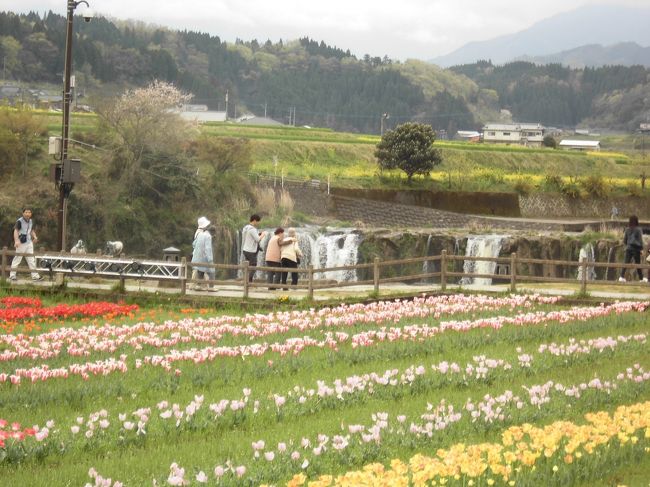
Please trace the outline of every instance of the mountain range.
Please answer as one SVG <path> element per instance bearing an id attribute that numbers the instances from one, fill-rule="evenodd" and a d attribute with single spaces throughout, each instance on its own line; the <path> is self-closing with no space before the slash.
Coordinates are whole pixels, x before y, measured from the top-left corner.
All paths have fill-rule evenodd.
<path id="1" fill-rule="evenodd" d="M 502 36 L 486 41 L 469 43 L 449 54 L 434 58 L 429 61 L 442 67 L 471 63 L 481 60 L 489 60 L 493 63 L 500 64 L 526 57 L 535 60 L 549 56 L 554 59 L 562 59 L 558 54 L 584 46 L 592 46 L 591 49 L 584 48 L 585 59 L 594 53 L 593 45 L 608 46 L 604 48 L 604 53 L 613 54 L 627 45 L 615 47 L 623 43 L 635 43 L 641 46 L 650 46 L 650 7 L 638 8 L 613 5 L 596 5 L 582 7 L 566 13 L 561 13 L 538 22 L 529 28 L 516 33 Z M 576 64 L 591 65 L 577 58 L 575 51 L 571 58 Z M 597 57 L 593 62 L 598 63 Z"/>
<path id="2" fill-rule="evenodd" d="M 608 46 L 604 46 L 597 44 L 591 44 L 564 51 L 554 54 L 543 56 L 523 56 L 516 59 L 519 61 L 527 61 L 539 64 L 546 64 L 557 63 L 574 68 L 594 67 L 620 65 L 624 66 L 641 65 L 646 67 L 650 67 L 650 47 L 643 47 L 633 42 L 625 42 Z"/>

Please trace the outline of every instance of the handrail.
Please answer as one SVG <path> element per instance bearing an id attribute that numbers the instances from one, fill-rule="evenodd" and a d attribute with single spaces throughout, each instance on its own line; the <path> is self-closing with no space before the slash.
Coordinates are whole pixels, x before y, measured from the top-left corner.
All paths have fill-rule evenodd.
<path id="1" fill-rule="evenodd" d="M 581 292 L 586 292 L 588 285 L 600 282 L 615 286 L 625 286 L 633 283 L 606 279 L 612 269 L 617 277 L 621 271 L 650 271 L 650 267 L 644 259 L 641 264 L 609 262 L 574 261 L 530 258 L 523 258 L 514 253 L 509 256 L 491 257 L 450 255 L 444 250 L 438 255 L 400 259 L 382 260 L 375 257 L 374 262 L 323 268 L 306 267 L 294 268 L 285 268 L 260 265 L 251 267 L 247 261 L 237 264 L 209 263 L 191 263 L 184 260 L 174 262 L 144 259 L 133 259 L 123 256 L 116 258 L 92 254 L 85 255 L 51 252 L 20 253 L 3 246 L 0 258 L 0 278 L 6 280 L 11 269 L 11 260 L 14 256 L 35 257 L 38 272 L 52 277 L 56 275 L 61 277 L 119 279 L 123 288 L 126 280 L 177 282 L 181 294 L 185 294 L 188 286 L 196 285 L 221 286 L 243 290 L 243 294 L 246 299 L 252 289 L 275 289 L 306 290 L 308 298 L 312 299 L 315 290 L 371 285 L 376 294 L 382 285 L 399 282 L 435 282 L 443 292 L 449 284 L 461 283 L 463 278 L 496 280 L 510 284 L 510 290 L 515 291 L 518 284 L 529 283 L 574 283 L 579 285 Z M 259 272 L 297 272 L 300 276 L 298 285 L 271 283 L 260 280 L 248 281 L 247 276 Z M 459 267 L 458 262 L 487 262 L 506 272 L 466 272 Z M 323 277 L 327 272 L 364 270 L 363 279 L 337 282 Z M 196 267 L 205 268 L 230 275 L 236 270 L 236 277 L 229 278 L 219 277 L 209 280 L 196 279 L 192 272 Z M 555 266 L 557 275 L 534 275 L 532 265 Z M 590 269 L 605 269 L 605 279 L 589 279 L 588 273 Z M 411 265 L 411 270 L 399 275 L 390 267 Z M 25 266 L 20 266 L 15 270 L 23 275 L 32 271 Z M 528 273 L 522 272 L 527 267 Z"/>

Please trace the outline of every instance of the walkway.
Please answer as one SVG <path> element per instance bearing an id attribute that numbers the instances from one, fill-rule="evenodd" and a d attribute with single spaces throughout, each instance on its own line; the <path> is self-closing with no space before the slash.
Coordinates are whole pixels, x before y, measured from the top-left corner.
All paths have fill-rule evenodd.
<path id="1" fill-rule="evenodd" d="M 415 296 L 442 292 L 440 284 L 419 283 L 415 284 L 392 283 L 381 285 L 378 296 L 373 296 L 373 285 L 359 285 L 333 289 L 314 289 L 314 301 L 330 301 L 382 297 L 389 298 Z M 606 284 L 590 284 L 588 295 L 596 298 L 634 300 L 650 300 L 650 285 L 640 285 L 632 283 L 614 288 Z M 249 299 L 256 300 L 276 301 L 287 299 L 291 301 L 307 299 L 307 289 L 287 290 L 269 290 L 265 288 L 250 288 Z M 553 284 L 531 283 L 518 284 L 517 291 L 521 293 L 537 293 L 549 295 L 572 296 L 578 294 L 580 285 L 577 281 L 575 285 L 554 286 Z M 217 286 L 210 290 L 194 290 L 188 288 L 186 296 L 204 299 L 243 299 L 243 288 L 234 284 Z M 139 280 L 128 280 L 125 287 L 127 292 L 177 296 L 181 297 L 178 287 L 158 286 L 156 281 Z M 66 285 L 70 289 L 108 292 L 115 287 L 116 281 L 90 282 L 86 279 L 67 278 Z M 508 284 L 482 285 L 455 285 L 451 284 L 446 286 L 446 292 L 465 292 L 508 293 L 510 289 Z M 10 283 L 8 288 L 24 288 L 28 286 L 39 288 L 56 288 L 57 284 L 48 280 L 33 282 L 29 279 L 21 279 Z"/>

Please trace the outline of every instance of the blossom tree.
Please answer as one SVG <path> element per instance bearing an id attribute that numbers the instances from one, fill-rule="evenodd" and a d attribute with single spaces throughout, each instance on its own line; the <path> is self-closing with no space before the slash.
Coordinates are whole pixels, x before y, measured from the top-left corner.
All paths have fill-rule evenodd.
<path id="1" fill-rule="evenodd" d="M 112 148 L 108 173 L 109 178 L 120 183 L 124 188 L 128 188 L 131 197 L 143 194 L 140 190 L 151 192 L 160 196 L 170 189 L 170 183 L 193 186 L 192 177 L 193 169 L 188 166 L 185 152 L 189 141 L 195 137 L 194 127 L 179 115 L 179 108 L 190 100 L 191 95 L 185 94 L 171 84 L 155 80 L 148 86 L 127 91 L 111 103 L 105 103 L 97 109 L 101 122 L 101 128 Z"/>

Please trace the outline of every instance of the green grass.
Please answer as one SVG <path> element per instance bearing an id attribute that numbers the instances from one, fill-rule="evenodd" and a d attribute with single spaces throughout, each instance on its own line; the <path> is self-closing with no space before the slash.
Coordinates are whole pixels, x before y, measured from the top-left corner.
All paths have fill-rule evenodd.
<path id="1" fill-rule="evenodd" d="M 152 477 L 164 484 L 171 462 L 176 462 L 195 473 L 202 469 L 212 477 L 212 468 L 228 459 L 248 466 L 252 483 L 268 482 L 277 483 L 300 471 L 299 464 L 289 468 L 252 459 L 251 442 L 264 439 L 270 451 L 278 442 L 313 437 L 318 433 L 339 434 L 341 424 L 369 424 L 371 413 L 406 414 L 412 421 L 425 411 L 428 403 L 435 404 L 444 399 L 458 410 L 468 398 L 478 402 L 486 394 L 497 395 L 509 390 L 524 397 L 523 385 L 542 384 L 549 380 L 569 385 L 599 377 L 609 380 L 635 363 L 650 367 L 647 344 L 638 342 L 622 344 L 614 350 L 567 358 L 546 356 L 536 357 L 530 370 L 517 367 L 518 346 L 531 355 L 541 343 L 565 343 L 571 338 L 581 339 L 647 333 L 649 323 L 645 313 L 628 313 L 581 322 L 522 327 L 507 326 L 499 330 L 479 329 L 464 333 L 448 332 L 421 342 L 386 342 L 373 347 L 353 349 L 348 342 L 337 349 L 309 349 L 296 356 L 269 355 L 232 359 L 224 358 L 202 364 L 174 363 L 171 374 L 152 366 L 133 371 L 133 360 L 147 354 L 163 354 L 171 348 L 185 350 L 210 344 L 192 342 L 155 350 L 145 345 L 141 352 L 124 346 L 110 352 L 96 352 L 90 357 L 59 357 L 45 361 L 53 368 L 76 362 L 105 359 L 127 353 L 130 372 L 103 377 L 75 378 L 12 387 L 0 384 L 0 417 L 30 425 L 54 419 L 58 428 L 66 429 L 59 442 L 31 453 L 19 463 L 0 460 L 0 476 L 7 485 L 82 485 L 88 481 L 87 469 L 94 466 L 102 475 L 123 481 L 128 485 L 150 485 Z M 542 409 L 528 407 L 516 412 L 506 421 L 491 425 L 473 424 L 466 419 L 430 438 L 411 438 L 408 442 L 389 437 L 378 446 L 351 449 L 349 454 L 314 457 L 308 472 L 312 478 L 319 473 L 340 473 L 376 461 L 386 463 L 392 458 L 407 459 L 417 452 L 428 453 L 461 442 L 497 441 L 506 426 L 528 422 L 541 425 L 560 419 L 580 422 L 586 413 L 650 399 L 649 386 L 623 386 L 609 395 L 586 393 L 581 401 L 570 401 L 561 397 Z M 244 387 L 252 389 L 251 397 L 268 406 L 274 393 L 287 396 L 294 386 L 314 388 L 318 379 L 331 384 L 334 379 L 395 369 L 402 373 L 411 365 L 429 366 L 445 360 L 465 365 L 478 355 L 507 360 L 514 368 L 495 372 L 483 380 L 448 379 L 428 375 L 412 386 L 376 387 L 374 394 L 361 393 L 343 401 L 327 397 L 304 408 L 291 401 L 279 415 L 274 408 L 261 408 L 259 414 L 231 415 L 216 422 L 205 412 L 212 401 L 240 398 Z M 73 441 L 67 430 L 80 417 L 105 408 L 115 424 L 117 414 L 143 407 L 152 407 L 151 420 L 144 438 L 112 431 L 104 437 Z M 197 393 L 206 397 L 200 419 L 178 430 L 160 421 L 155 405 L 162 399 L 185 407 Z M 311 336 L 322 339 L 325 329 L 295 330 L 255 339 L 224 334 L 219 346 L 281 341 L 289 337 Z M 451 319 L 457 320 L 513 314 L 509 309 L 461 313 L 457 315 L 406 319 L 385 325 L 435 324 Z M 140 319 L 157 321 L 180 318 L 178 308 L 144 313 Z M 375 321 L 327 329 L 352 334 L 377 328 Z M 1 371 L 30 366 L 44 361 L 23 359 L 2 364 Z M 533 308 L 547 311 L 558 307 L 538 305 Z M 81 323 L 71 322 L 64 325 L 78 328 Z M 623 479 L 635 472 L 620 472 Z M 646 459 L 639 468 L 649 468 Z"/>
<path id="2" fill-rule="evenodd" d="M 441 140 L 436 142 L 443 155 L 443 163 L 434 169 L 430 176 L 415 177 L 408 188 L 438 191 L 515 191 L 520 180 L 525 180 L 531 191 L 546 191 L 544 181 L 545 175 L 560 175 L 566 179 L 573 177 L 602 176 L 614 196 L 624 196 L 633 192 L 635 196 L 647 193 L 631 186 L 639 184 L 639 174 L 650 173 L 650 159 L 633 150 L 634 136 L 619 135 L 603 138 L 603 152 L 599 154 L 513 146 L 481 144 Z M 375 146 L 381 139 L 376 135 L 336 132 L 329 129 L 280 126 L 252 126 L 215 122 L 202 125 L 200 130 L 209 136 L 243 138 L 251 140 L 252 171 L 268 175 L 303 180 L 317 179 L 330 182 L 331 186 L 395 189 L 406 189 L 406 175 L 400 171 L 379 171 L 374 155 Z M 97 118 L 95 114 L 72 113 L 71 138 L 91 133 L 96 129 Z M 61 128 L 61 112 L 44 112 L 49 135 L 59 135 Z M 85 165 L 96 166 L 101 163 L 100 153 L 79 146 L 74 149 L 81 152 Z"/>

